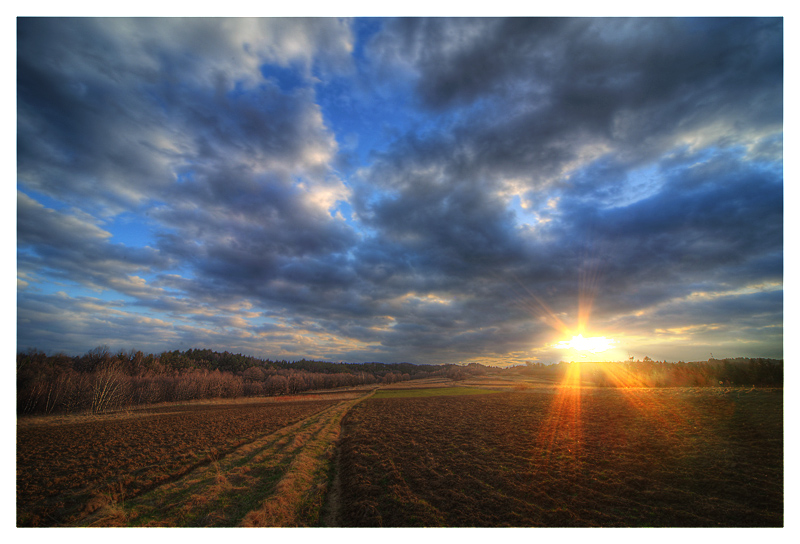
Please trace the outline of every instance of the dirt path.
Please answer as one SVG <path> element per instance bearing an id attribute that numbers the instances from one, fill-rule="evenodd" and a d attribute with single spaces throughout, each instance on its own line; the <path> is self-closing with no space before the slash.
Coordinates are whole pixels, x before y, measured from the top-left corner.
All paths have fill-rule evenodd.
<path id="1" fill-rule="evenodd" d="M 163 485 L 123 503 L 113 503 L 80 522 L 80 526 L 162 526 L 177 527 L 254 526 L 281 527 L 335 525 L 338 511 L 336 473 L 336 445 L 341 429 L 342 418 L 353 405 L 370 396 L 371 392 L 363 397 L 343 401 L 305 419 L 249 443 L 180 479 Z M 334 477 L 333 489 L 329 491 L 332 469 Z"/>

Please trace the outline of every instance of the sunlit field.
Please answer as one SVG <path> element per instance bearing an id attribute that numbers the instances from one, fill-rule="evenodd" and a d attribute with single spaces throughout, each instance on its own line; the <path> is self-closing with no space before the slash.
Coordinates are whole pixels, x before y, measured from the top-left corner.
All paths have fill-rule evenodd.
<path id="1" fill-rule="evenodd" d="M 421 394 L 375 397 L 355 407 L 346 418 L 341 460 L 341 523 L 346 526 L 611 527 L 770 527 L 783 526 L 783 453 L 782 390 L 599 388 L 584 388 L 566 383 L 560 387 L 531 387 L 526 390 L 464 396 Z"/>
<path id="2" fill-rule="evenodd" d="M 474 527 L 783 527 L 783 389 L 777 388 L 731 387 L 646 388 L 624 383 L 633 377 L 616 374 L 617 387 L 593 387 L 581 382 L 582 365 L 570 365 L 561 382 L 485 377 L 459 381 L 437 378 L 354 391 L 289 397 L 163 405 L 102 415 L 21 417 L 17 430 L 17 526 L 212 527 L 220 526 L 389 527 L 421 526 Z M 622 372 L 611 365 L 603 372 Z"/>

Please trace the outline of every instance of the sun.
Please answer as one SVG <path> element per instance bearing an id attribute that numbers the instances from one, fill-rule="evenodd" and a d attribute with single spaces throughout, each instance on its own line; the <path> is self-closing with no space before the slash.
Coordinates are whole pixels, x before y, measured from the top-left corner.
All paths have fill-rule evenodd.
<path id="1" fill-rule="evenodd" d="M 578 351 L 587 351 L 593 353 L 600 353 L 611 349 L 618 341 L 608 338 L 604 336 L 586 337 L 580 334 L 574 336 L 569 340 L 563 340 L 552 346 L 558 349 L 572 349 Z"/>

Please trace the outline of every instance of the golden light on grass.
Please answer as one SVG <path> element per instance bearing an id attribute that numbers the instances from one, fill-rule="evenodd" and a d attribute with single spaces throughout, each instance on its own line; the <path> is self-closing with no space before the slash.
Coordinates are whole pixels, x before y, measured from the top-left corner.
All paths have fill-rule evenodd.
<path id="1" fill-rule="evenodd" d="M 688 407 L 675 405 L 675 399 L 665 400 L 659 395 L 654 394 L 644 395 L 638 390 L 642 388 L 650 389 L 639 377 L 619 363 L 597 363 L 599 369 L 614 388 L 619 391 L 631 406 L 642 416 L 649 421 L 654 431 L 661 433 L 670 438 L 676 427 L 682 425 L 687 414 L 697 417 Z"/>
<path id="2" fill-rule="evenodd" d="M 563 379 L 556 390 L 549 410 L 537 434 L 537 442 L 541 447 L 543 456 L 541 468 L 548 471 L 553 456 L 565 456 L 572 461 L 568 466 L 575 471 L 580 470 L 580 453 L 582 441 L 583 425 L 581 413 L 581 364 L 569 364 Z"/>
<path id="3" fill-rule="evenodd" d="M 587 422 L 582 415 L 582 407 L 590 409 L 602 391 L 613 391 L 620 394 L 642 421 L 646 423 L 651 432 L 664 438 L 670 443 L 678 444 L 685 438 L 680 429 L 686 429 L 687 421 L 699 419 L 701 415 L 694 407 L 681 402 L 679 397 L 656 393 L 635 374 L 626 368 L 624 364 L 611 362 L 574 362 L 567 364 L 563 377 L 557 386 L 543 423 L 539 429 L 537 443 L 541 446 L 544 459 L 543 470 L 549 470 L 549 463 L 557 458 L 570 460 L 569 470 L 579 472 L 584 461 L 583 450 L 585 429 Z M 591 381 L 599 372 L 611 388 L 600 388 L 583 385 L 583 378 Z M 612 428 L 619 423 L 615 419 L 606 423 Z M 614 432 L 625 432 L 617 428 Z"/>

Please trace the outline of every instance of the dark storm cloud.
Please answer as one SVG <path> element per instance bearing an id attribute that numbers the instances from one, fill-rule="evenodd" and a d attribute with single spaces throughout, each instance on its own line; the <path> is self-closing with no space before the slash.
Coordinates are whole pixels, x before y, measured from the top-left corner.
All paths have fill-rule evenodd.
<path id="1" fill-rule="evenodd" d="M 431 107 L 444 108 L 459 104 L 468 104 L 480 98 L 501 98 L 524 95 L 529 99 L 525 107 L 536 111 L 547 105 L 551 118 L 566 114 L 565 122 L 604 126 L 608 124 L 610 113 L 623 107 L 640 110 L 651 104 L 677 101 L 676 108 L 696 109 L 712 104 L 727 110 L 743 99 L 765 109 L 769 122 L 780 122 L 780 116 L 765 98 L 772 98 L 782 82 L 782 23 L 780 19 L 669 19 L 607 19 L 514 18 L 508 19 L 398 19 L 372 44 L 382 56 L 412 63 L 419 73 L 417 86 L 421 99 Z M 697 97 L 710 91 L 717 91 L 698 105 Z"/>
<path id="2" fill-rule="evenodd" d="M 504 266 L 512 265 L 520 259 L 520 249 L 513 239 L 509 226 L 513 219 L 513 213 L 509 212 L 501 201 L 476 184 L 443 184 L 422 182 L 411 184 L 392 198 L 387 198 L 369 208 L 369 225 L 381 230 L 391 241 L 401 243 L 404 249 L 413 254 L 423 273 L 430 274 L 438 272 L 451 276 L 471 275 L 477 273 L 486 273 L 482 269 L 500 264 Z"/>
<path id="3" fill-rule="evenodd" d="M 18 176 L 29 187 L 64 199 L 71 203 L 93 206 L 125 206 L 171 178 L 163 157 L 145 144 L 146 135 L 161 119 L 148 111 L 137 84 L 139 77 L 152 78 L 156 74 L 138 73 L 126 64 L 118 43 L 93 20 L 74 20 L 67 24 L 47 19 L 18 19 L 17 91 L 18 95 Z"/>
<path id="4" fill-rule="evenodd" d="M 563 217 L 556 222 L 556 238 L 564 240 L 592 240 L 604 252 L 603 288 L 619 305 L 614 311 L 622 311 L 627 301 L 629 308 L 656 303 L 659 299 L 685 295 L 699 284 L 711 291 L 726 286 L 763 281 L 780 281 L 782 277 L 783 221 L 783 196 L 782 173 L 758 164 L 749 164 L 735 153 L 723 154 L 699 163 L 691 156 L 682 167 L 659 172 L 664 184 L 659 192 L 626 206 L 600 209 L 590 189 L 578 191 L 563 199 Z M 657 290 L 635 289 L 649 284 L 658 285 Z"/>
<path id="5" fill-rule="evenodd" d="M 738 127 L 707 137 L 723 140 L 750 139 L 752 131 L 780 126 L 782 119 L 782 76 L 782 25 L 780 20 L 738 19 L 705 20 L 669 19 L 519 19 L 472 21 L 402 19 L 388 26 L 387 32 L 376 37 L 373 49 L 387 61 L 401 59 L 416 68 L 418 93 L 422 103 L 445 112 L 463 105 L 475 107 L 475 113 L 453 130 L 459 147 L 450 150 L 469 160 L 465 170 L 486 175 L 521 175 L 527 172 L 547 178 L 560 172 L 564 165 L 580 157 L 586 146 L 608 144 L 625 161 L 642 162 L 674 145 L 674 139 L 684 132 Z M 446 38 L 455 33 L 459 39 Z"/>

